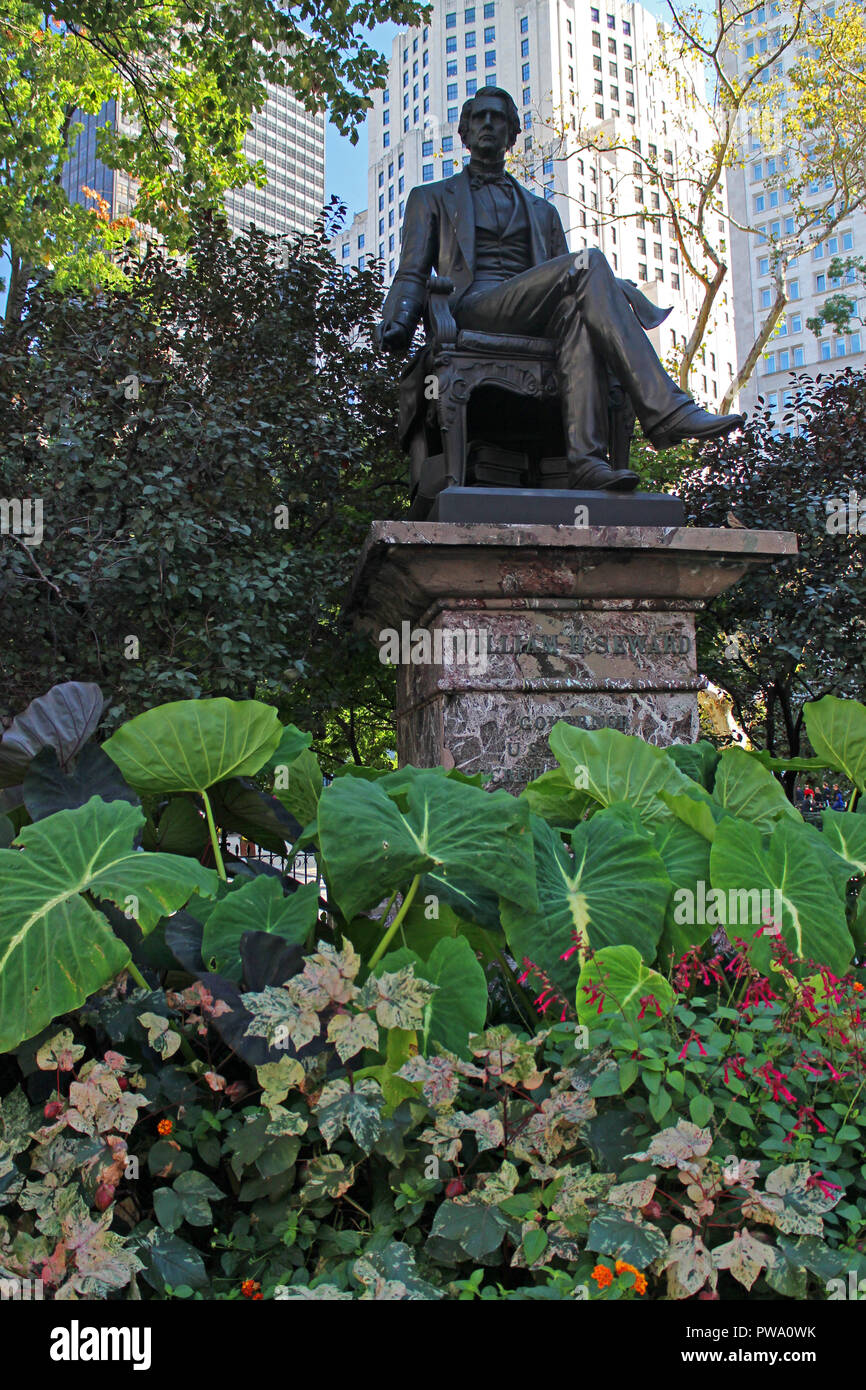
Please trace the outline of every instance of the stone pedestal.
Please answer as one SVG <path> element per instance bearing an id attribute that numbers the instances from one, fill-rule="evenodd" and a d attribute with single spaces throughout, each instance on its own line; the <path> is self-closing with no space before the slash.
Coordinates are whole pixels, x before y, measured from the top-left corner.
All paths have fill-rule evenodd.
<path id="1" fill-rule="evenodd" d="M 558 719 L 586 728 L 613 727 L 660 745 L 696 740 L 698 733 L 694 616 L 704 603 L 736 582 L 749 567 L 796 554 L 796 537 L 789 533 L 683 527 L 503 525 L 395 521 L 374 523 L 355 573 L 349 608 L 386 656 L 398 664 L 397 726 L 399 762 L 493 774 L 492 786 L 516 791 L 555 764 L 546 740 Z"/>

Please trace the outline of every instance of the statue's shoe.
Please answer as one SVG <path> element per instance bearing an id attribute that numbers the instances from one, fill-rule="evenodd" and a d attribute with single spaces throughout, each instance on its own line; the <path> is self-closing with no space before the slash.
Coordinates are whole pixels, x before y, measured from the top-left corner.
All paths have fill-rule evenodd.
<path id="1" fill-rule="evenodd" d="M 741 414 L 714 415 L 691 401 L 664 419 L 649 436 L 649 441 L 655 449 L 664 449 L 688 439 L 703 440 L 723 436 L 745 424 L 745 416 Z"/>
<path id="2" fill-rule="evenodd" d="M 628 470 L 613 470 L 604 462 L 597 460 L 589 460 L 582 463 L 569 465 L 568 484 L 570 490 L 602 491 L 618 491 L 625 492 L 632 491 L 637 487 L 639 480 L 638 475 Z"/>

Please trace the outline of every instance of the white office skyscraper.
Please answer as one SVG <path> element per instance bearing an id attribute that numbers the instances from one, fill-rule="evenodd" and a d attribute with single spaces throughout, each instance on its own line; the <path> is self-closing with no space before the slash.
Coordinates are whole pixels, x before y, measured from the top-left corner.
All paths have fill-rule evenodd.
<path id="1" fill-rule="evenodd" d="M 312 231 L 325 201 L 325 115 L 311 116 L 289 91 L 269 83 L 267 99 L 261 111 L 255 113 L 244 141 L 244 153 L 251 163 L 261 159 L 267 171 L 267 186 L 258 190 L 252 183 L 225 193 L 225 206 L 231 233 L 235 235 L 252 223 L 272 235 Z M 70 199 L 86 204 L 90 201 L 82 188 L 93 188 L 108 202 L 111 218 L 128 215 L 135 201 L 134 181 L 125 173 L 107 168 L 96 156 L 96 129 L 106 123 L 124 122 L 118 102 L 107 103 L 97 115 L 78 114 L 84 127 L 63 172 L 63 185 Z"/>
<path id="2" fill-rule="evenodd" d="M 514 173 L 537 193 L 556 202 L 572 249 L 600 246 L 618 275 L 635 280 L 656 303 L 675 306 L 670 318 L 650 336 L 663 360 L 686 341 L 700 297 L 696 283 L 687 272 L 659 199 L 633 158 L 638 148 L 676 175 L 706 138 L 695 110 L 685 144 L 680 121 L 671 120 L 676 98 L 669 83 L 650 70 L 649 57 L 658 23 L 641 4 L 609 0 L 495 0 L 474 4 L 435 0 L 429 25 L 403 32 L 394 40 L 387 87 L 377 93 L 367 124 L 369 143 L 369 205 L 333 243 L 334 255 L 345 265 L 364 265 L 369 257 L 381 258 L 389 283 L 399 259 L 400 232 L 407 194 L 414 185 L 456 174 L 465 156 L 456 128 L 463 101 L 484 85 L 497 85 L 511 92 L 522 114 L 522 131 L 512 155 Z M 690 388 L 701 402 L 713 406 L 727 387 L 734 369 L 733 289 L 726 287 L 717 301 L 714 323 L 692 374 Z M 619 149 L 602 153 L 581 152 L 556 138 L 554 127 L 570 126 L 572 119 L 619 137 Z"/>
<path id="3" fill-rule="evenodd" d="M 791 373 L 829 374 L 849 366 L 862 370 L 866 365 L 866 302 L 862 282 L 852 269 L 840 279 L 832 279 L 827 269 L 834 257 L 866 256 L 866 213 L 860 210 L 844 218 L 813 247 L 788 264 L 786 278 L 787 304 L 775 334 L 768 343 L 752 377 L 740 394 L 741 408 L 753 409 L 759 394 L 779 417 L 784 414 L 792 389 Z M 752 346 L 775 298 L 771 259 L 771 244 L 797 232 L 793 210 L 780 176 L 783 152 L 763 147 L 753 132 L 746 132 L 745 168 L 730 175 L 729 207 L 734 220 L 760 230 L 758 236 L 735 230 L 732 238 L 737 338 L 741 360 Z M 730 57 L 739 72 L 756 56 L 777 48 L 786 9 L 774 0 L 746 15 L 738 31 L 740 43 Z M 828 326 L 818 339 L 807 324 L 830 295 L 846 291 L 857 302 L 849 333 L 841 335 Z M 807 202 L 818 210 L 826 205 L 832 181 L 815 181 L 809 188 Z M 772 76 L 783 76 L 803 49 L 802 43 L 785 52 Z M 825 13 L 832 13 L 833 5 L 823 7 Z"/>

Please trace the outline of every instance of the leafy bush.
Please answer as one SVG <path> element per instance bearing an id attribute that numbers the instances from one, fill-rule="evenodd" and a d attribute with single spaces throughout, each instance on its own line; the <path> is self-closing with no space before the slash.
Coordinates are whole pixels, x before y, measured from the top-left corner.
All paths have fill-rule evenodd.
<path id="1" fill-rule="evenodd" d="M 1 739 L 0 1046 L 6 1053 L 0 1127 L 0 1272 L 44 1280 L 54 1296 L 405 1298 L 610 1298 L 823 1295 L 826 1281 L 859 1266 L 866 1202 L 860 1170 L 862 1030 L 854 953 L 862 946 L 866 819 L 856 808 L 866 777 L 866 707 L 829 698 L 806 708 L 815 759 L 852 783 L 850 808 L 808 826 L 785 798 L 770 759 L 701 744 L 661 750 L 614 732 L 555 727 L 550 743 L 560 765 L 515 798 L 439 768 L 380 773 L 348 767 L 326 787 L 307 737 L 257 701 L 190 700 L 153 708 L 94 745 L 103 700 L 95 686 L 66 684 L 34 702 Z M 255 866 L 228 853 L 229 829 L 268 845 L 281 862 Z M 291 855 L 304 845 L 317 857 L 318 882 L 295 881 Z M 538 1032 L 527 983 L 537 982 L 537 1011 L 558 1021 Z"/>

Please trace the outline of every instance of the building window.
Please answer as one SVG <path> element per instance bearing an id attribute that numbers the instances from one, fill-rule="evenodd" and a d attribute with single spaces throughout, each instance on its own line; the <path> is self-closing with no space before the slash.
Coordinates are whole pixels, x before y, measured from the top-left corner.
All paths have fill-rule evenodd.
<path id="1" fill-rule="evenodd" d="M 446 65 L 446 77 L 456 77 L 457 73 L 458 65 L 456 60 L 449 60 Z"/>
<path id="2" fill-rule="evenodd" d="M 476 79 L 469 79 L 466 84 L 466 91 L 467 97 L 472 96 L 477 92 L 478 85 Z"/>
<path id="3" fill-rule="evenodd" d="M 758 275 L 763 276 L 769 274 L 769 258 L 765 256 L 759 258 L 757 263 Z"/>
<path id="4" fill-rule="evenodd" d="M 524 39 L 521 43 L 521 57 L 525 58 L 529 56 L 529 39 Z"/>
<path id="5" fill-rule="evenodd" d="M 383 113 L 383 125 L 390 125 L 390 110 L 385 110 Z"/>
<path id="6" fill-rule="evenodd" d="M 800 299 L 800 285 L 799 278 L 788 282 L 787 290 L 789 299 Z"/>
<path id="7" fill-rule="evenodd" d="M 477 60 L 476 55 L 468 55 L 465 60 L 465 70 L 468 72 L 475 72 L 477 67 Z"/>
<path id="8" fill-rule="evenodd" d="M 495 43 L 495 26 L 491 26 L 484 29 L 484 44 L 491 44 Z"/>
<path id="9" fill-rule="evenodd" d="M 550 156 L 545 156 L 543 160 L 543 175 L 547 177 L 552 177 L 554 173 L 554 159 Z"/>
<path id="10" fill-rule="evenodd" d="M 639 279 L 642 281 L 648 281 L 647 265 L 642 262 L 639 266 Z"/>
<path id="11" fill-rule="evenodd" d="M 526 63 L 522 65 L 521 74 L 523 82 L 528 82 L 530 79 L 530 64 Z"/>
<path id="12" fill-rule="evenodd" d="M 602 104 L 596 102 L 595 109 L 596 117 L 599 119 L 604 119 L 604 109 Z"/>
<path id="13" fill-rule="evenodd" d="M 475 7 L 470 7 L 465 9 L 464 14 L 464 23 L 470 24 L 475 22 Z"/>
<path id="14" fill-rule="evenodd" d="M 459 112 L 457 107 L 449 107 L 447 111 L 447 119 L 448 123 L 456 123 L 459 118 Z M 454 95 L 456 96 L 456 91 Z"/>
<path id="15" fill-rule="evenodd" d="M 607 17 L 607 27 L 610 29 L 615 29 L 615 16 L 608 13 L 606 19 Z"/>
<path id="16" fill-rule="evenodd" d="M 551 201 L 555 195 L 554 183 L 545 185 L 544 194 L 546 200 Z"/>
<path id="17" fill-rule="evenodd" d="M 390 132 L 385 132 L 383 138 L 383 148 L 390 148 Z"/>
<path id="18" fill-rule="evenodd" d="M 672 272 L 671 279 L 672 287 L 677 290 L 681 289 L 680 288 L 680 277 L 678 273 Z"/>
<path id="19" fill-rule="evenodd" d="M 601 38 L 599 33 L 593 31 L 592 42 L 594 47 L 601 48 Z"/>
<path id="20" fill-rule="evenodd" d="M 422 142 L 422 158 L 430 157 L 433 153 L 433 140 L 426 140 Z"/>
<path id="21" fill-rule="evenodd" d="M 422 173 L 422 178 L 423 182 L 431 182 L 434 178 L 434 167 L 432 163 L 423 164 Z"/>
<path id="22" fill-rule="evenodd" d="M 601 95 L 603 92 L 603 85 L 601 80 L 596 79 L 594 82 L 594 90 L 595 94 Z"/>
<path id="23" fill-rule="evenodd" d="M 342 247 L 342 255 L 343 259 L 347 259 L 350 254 L 350 247 L 349 243 L 344 243 Z"/>
<path id="24" fill-rule="evenodd" d="M 770 290 L 765 288 L 760 291 L 760 307 L 763 309 L 769 309 L 772 302 L 772 294 Z"/>
<path id="25" fill-rule="evenodd" d="M 854 245 L 853 233 L 849 231 L 850 232 L 843 232 L 842 239 L 842 246 L 843 250 L 852 250 Z"/>
<path id="26" fill-rule="evenodd" d="M 602 71 L 602 58 L 598 55 L 593 55 L 593 67 L 595 71 Z"/>
<path id="27" fill-rule="evenodd" d="M 531 103 L 531 89 L 527 87 L 523 89 L 522 102 L 524 106 L 529 106 Z"/>
<path id="28" fill-rule="evenodd" d="M 358 247 L 359 251 L 365 248 L 365 234 L 360 234 L 358 238 Z"/>
<path id="29" fill-rule="evenodd" d="M 458 97 L 458 87 L 457 83 L 450 83 L 447 87 L 446 92 L 448 101 L 456 101 Z M 456 114 L 454 118 L 456 119 Z"/>
<path id="30" fill-rule="evenodd" d="M 496 67 L 496 50 L 490 50 L 485 53 L 485 68 L 489 70 Z"/>
<path id="31" fill-rule="evenodd" d="M 861 349 L 861 337 L 859 333 L 851 336 L 849 340 L 849 349 L 852 354 L 860 353 Z"/>
<path id="32" fill-rule="evenodd" d="M 476 36 L 475 31 L 467 31 L 465 34 L 465 48 L 474 48 L 476 43 Z"/>
<path id="33" fill-rule="evenodd" d="M 822 361 L 829 361 L 831 358 L 831 345 L 828 339 L 820 342 L 820 356 Z"/>
<path id="34" fill-rule="evenodd" d="M 493 18 L 495 13 L 495 3 L 485 3 L 483 9 L 484 18 Z"/>
<path id="35" fill-rule="evenodd" d="M 456 36 L 448 36 L 446 39 L 446 53 L 455 53 L 457 50 L 457 40 Z"/>
<path id="36" fill-rule="evenodd" d="M 523 118 L 523 126 L 524 130 L 530 130 L 532 126 L 532 116 L 530 112 L 525 112 Z"/>
<path id="37" fill-rule="evenodd" d="M 623 32 L 626 36 L 630 36 L 631 30 L 630 22 L 626 21 L 623 21 L 622 28 Z"/>
<path id="38" fill-rule="evenodd" d="M 523 16 L 520 21 L 520 32 L 525 35 L 528 31 L 528 16 Z"/>
<path id="39" fill-rule="evenodd" d="M 826 275 L 822 273 L 815 276 L 815 286 L 816 292 L 822 292 L 826 290 Z"/>
<path id="40" fill-rule="evenodd" d="M 765 198 L 763 194 L 755 197 L 753 201 L 754 211 L 757 214 L 765 211 Z"/>
<path id="41" fill-rule="evenodd" d="M 792 349 L 793 361 L 793 367 L 802 367 L 805 363 L 805 359 L 804 348 L 801 346 L 797 346 Z"/>

